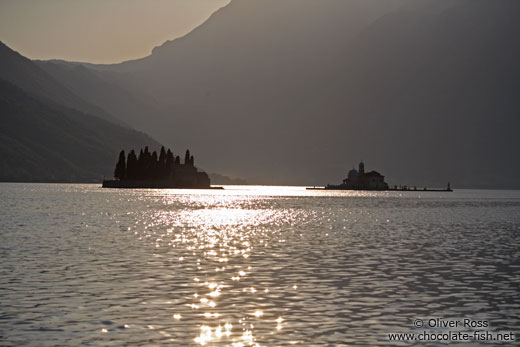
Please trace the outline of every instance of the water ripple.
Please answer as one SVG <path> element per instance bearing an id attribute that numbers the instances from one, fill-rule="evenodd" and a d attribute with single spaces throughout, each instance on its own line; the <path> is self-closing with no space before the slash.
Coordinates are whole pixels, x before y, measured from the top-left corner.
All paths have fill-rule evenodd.
<path id="1" fill-rule="evenodd" d="M 413 331 L 413 319 L 432 317 L 484 319 L 490 321 L 492 331 L 513 331 L 520 326 L 520 194 L 513 192 L 462 191 L 451 194 L 329 192 L 311 191 L 290 187 L 240 187 L 223 191 L 129 190 L 103 190 L 94 185 L 0 184 L 2 217 L 0 221 L 0 305 L 0 337 L 2 345 L 133 345 L 154 344 L 193 345 L 388 345 L 387 333 Z"/>

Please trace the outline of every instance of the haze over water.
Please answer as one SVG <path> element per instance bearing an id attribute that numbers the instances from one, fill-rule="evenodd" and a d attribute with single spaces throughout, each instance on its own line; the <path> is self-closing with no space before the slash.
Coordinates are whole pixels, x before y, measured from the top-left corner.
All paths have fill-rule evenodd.
<path id="1" fill-rule="evenodd" d="M 96 185 L 36 184 L 1 184 L 0 189 L 0 308 L 0 345 L 137 345 L 167 343 L 173 345 L 388 345 L 388 333 L 414 331 L 413 320 L 435 317 L 489 320 L 491 331 L 519 331 L 520 323 L 520 191 L 459 190 L 451 193 L 391 192 L 340 192 L 310 191 L 297 187 L 228 187 L 224 190 L 120 190 L 102 189 Z"/>

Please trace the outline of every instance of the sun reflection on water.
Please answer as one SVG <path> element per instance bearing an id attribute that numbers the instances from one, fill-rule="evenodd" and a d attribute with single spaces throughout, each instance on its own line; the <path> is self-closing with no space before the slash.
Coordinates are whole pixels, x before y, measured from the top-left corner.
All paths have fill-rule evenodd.
<path id="1" fill-rule="evenodd" d="M 520 206 L 519 194 L 473 192 L 439 193 L 418 197 L 422 193 L 374 192 L 361 193 L 309 191 L 287 188 L 248 188 L 230 191 L 132 190 L 105 190 L 93 185 L 82 188 L 75 185 L 4 185 L 0 239 L 4 252 L 0 291 L 3 300 L 0 330 L 5 345 L 160 345 L 188 346 L 305 345 L 384 345 L 386 333 L 410 328 L 410 317 L 443 316 L 463 317 L 473 313 L 477 319 L 492 321 L 492 330 L 518 328 L 518 265 Z"/>
<path id="2" fill-rule="evenodd" d="M 137 225 L 135 230 L 144 230 L 138 236 L 143 240 L 152 238 L 156 248 L 160 249 L 164 247 L 174 250 L 175 259 L 191 272 L 191 281 L 187 281 L 182 285 L 189 291 L 184 300 L 189 311 L 184 311 L 178 306 L 174 306 L 173 320 L 200 327 L 198 333 L 192 340 L 197 344 L 203 346 L 219 343 L 236 346 L 258 346 L 255 330 L 260 329 L 261 335 L 282 333 L 282 326 L 287 323 L 279 315 L 280 309 L 270 302 L 269 296 L 274 294 L 266 287 L 260 288 L 251 285 L 256 276 L 252 258 L 256 249 L 266 248 L 269 243 L 284 241 L 281 237 L 273 240 L 273 233 L 264 233 L 267 226 L 287 224 L 299 217 L 291 210 L 274 210 L 269 206 L 270 194 L 276 193 L 276 189 L 270 187 L 263 189 L 253 191 L 249 194 L 179 194 L 175 191 L 162 191 L 157 200 L 164 208 L 154 209 L 154 214 L 145 220 L 141 229 Z M 294 284 L 287 283 L 282 286 L 286 288 Z M 269 312 L 264 309 L 270 307 L 275 312 Z"/>
<path id="3" fill-rule="evenodd" d="M 279 249 L 283 257 L 291 238 L 301 239 L 304 234 L 292 226 L 313 218 L 315 211 L 304 208 L 276 208 L 280 200 L 301 195 L 304 188 L 278 187 L 240 187 L 236 190 L 188 192 L 172 190 L 157 190 L 152 192 L 154 203 L 153 214 L 139 219 L 143 224 L 132 226 L 141 241 L 152 240 L 157 250 L 179 263 L 174 268 L 182 267 L 182 273 L 189 273 L 188 280 L 178 278 L 186 295 L 177 301 L 184 303 L 172 307 L 175 320 L 180 321 L 191 331 L 199 331 L 191 338 L 199 345 L 221 344 L 239 346 L 254 346 L 267 337 L 274 339 L 277 334 L 291 334 L 287 328 L 291 322 L 283 317 L 291 307 L 280 307 L 276 300 L 281 297 L 293 297 L 295 302 L 300 301 L 298 283 L 280 278 L 277 283 L 265 283 L 261 274 L 265 269 L 258 265 L 263 263 L 274 264 L 265 253 L 265 249 Z"/>

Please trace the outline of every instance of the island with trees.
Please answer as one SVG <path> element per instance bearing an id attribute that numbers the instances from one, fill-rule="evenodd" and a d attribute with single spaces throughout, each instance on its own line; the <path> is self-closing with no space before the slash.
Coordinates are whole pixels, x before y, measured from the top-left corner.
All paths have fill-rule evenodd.
<path id="1" fill-rule="evenodd" d="M 187 188 L 210 189 L 210 178 L 206 173 L 198 170 L 194 165 L 194 158 L 188 149 L 185 154 L 184 163 L 181 163 L 181 158 L 174 155 L 170 149 L 166 150 L 162 147 L 159 154 L 155 151 L 151 154 L 147 146 L 143 149 L 141 149 L 138 156 L 133 149 L 126 157 L 124 149 L 120 152 L 119 159 L 115 168 L 113 180 L 103 180 L 103 188 Z"/>

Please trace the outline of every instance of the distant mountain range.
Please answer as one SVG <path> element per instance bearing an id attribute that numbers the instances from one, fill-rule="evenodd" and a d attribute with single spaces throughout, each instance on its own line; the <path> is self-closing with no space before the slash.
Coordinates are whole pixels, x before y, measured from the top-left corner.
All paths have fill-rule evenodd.
<path id="1" fill-rule="evenodd" d="M 114 164 L 121 149 L 139 148 L 146 145 L 152 148 L 160 148 L 160 144 L 149 136 L 123 125 L 121 121 L 95 105 L 90 103 L 56 80 L 53 74 L 48 73 L 29 60 L 0 43 L 0 181 L 37 182 L 100 182 L 104 176 L 112 177 Z"/>
<path id="2" fill-rule="evenodd" d="M 251 183 L 294 184 L 314 185 L 340 182 L 351 167 L 363 159 L 368 169 L 382 172 L 390 184 L 443 186 L 450 180 L 453 187 L 520 188 L 520 163 L 516 154 L 520 147 L 520 97 L 520 47 L 515 34 L 520 32 L 520 3 L 516 0 L 386 0 L 232 0 L 230 4 L 217 12 L 199 27 L 184 37 L 164 43 L 145 58 L 113 65 L 99 65 L 51 61 L 30 61 L 13 53 L 5 46 L 0 47 L 0 78 L 10 82 L 41 103 L 53 102 L 103 119 L 119 129 L 129 126 L 149 133 L 167 146 L 190 148 L 206 170 L 248 179 Z"/>
<path id="3" fill-rule="evenodd" d="M 2 122 L 0 129 L 0 181 L 39 182 L 100 182 L 103 176 L 112 177 L 114 163 L 121 148 L 136 148 L 147 145 L 158 148 L 159 144 L 147 135 L 58 104 L 32 96 L 9 82 L 0 80 L 0 111 Z"/>

